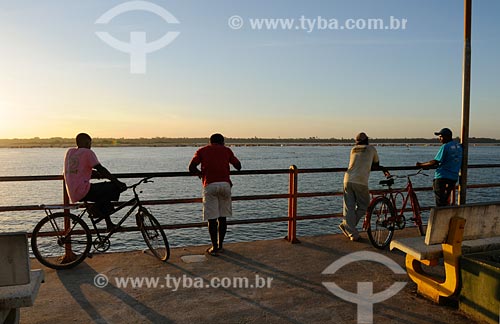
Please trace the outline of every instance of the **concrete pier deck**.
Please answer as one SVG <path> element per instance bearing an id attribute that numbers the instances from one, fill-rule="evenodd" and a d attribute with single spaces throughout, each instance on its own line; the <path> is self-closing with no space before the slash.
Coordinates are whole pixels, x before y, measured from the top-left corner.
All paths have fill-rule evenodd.
<path id="1" fill-rule="evenodd" d="M 203 255 L 206 246 L 191 247 L 172 249 L 171 259 L 166 263 L 162 263 L 147 253 L 140 251 L 121 253 L 110 253 L 97 255 L 71 270 L 57 271 L 41 266 L 36 260 L 32 260 L 32 269 L 41 268 L 45 270 L 45 281 L 42 285 L 34 306 L 21 309 L 21 323 L 309 323 L 358 323 L 358 306 L 335 295 L 324 286 L 322 282 L 332 282 L 348 292 L 358 293 L 358 282 L 373 282 L 373 294 L 384 291 L 397 281 L 407 282 L 403 289 L 391 297 L 373 305 L 373 323 L 447 323 L 462 324 L 477 323 L 453 307 L 434 304 L 416 294 L 416 287 L 405 274 L 397 274 L 383 264 L 369 261 L 358 261 L 345 265 L 333 274 L 321 274 L 327 267 L 340 258 L 355 252 L 367 251 L 388 257 L 404 268 L 404 255 L 388 251 L 381 251 L 372 247 L 365 233 L 362 233 L 362 241 L 350 242 L 341 234 L 312 237 L 299 237 L 301 244 L 291 244 L 282 239 L 244 243 L 226 244 L 224 253 L 217 257 L 207 256 L 205 261 L 188 263 L 182 260 L 182 256 Z M 127 277 L 137 280 L 141 278 L 158 278 L 157 287 L 150 281 L 150 286 L 132 287 L 129 281 L 127 287 L 120 287 L 116 280 L 131 280 Z M 396 236 L 414 236 L 418 231 L 414 228 L 397 232 Z M 231 282 L 241 280 L 237 278 L 248 278 L 248 288 L 238 287 Z M 102 288 L 96 286 L 106 282 L 104 277 L 98 277 L 96 285 L 95 277 L 104 274 L 110 282 Z M 225 287 L 206 287 L 221 284 Z M 366 308 L 360 312 L 366 315 Z M 175 279 L 179 285 L 176 290 Z"/>

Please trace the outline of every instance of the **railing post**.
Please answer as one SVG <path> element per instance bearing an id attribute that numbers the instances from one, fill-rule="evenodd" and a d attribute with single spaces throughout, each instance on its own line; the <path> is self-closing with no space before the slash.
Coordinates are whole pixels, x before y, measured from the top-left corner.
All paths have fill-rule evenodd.
<path id="1" fill-rule="evenodd" d="M 469 129 L 470 109 L 471 57 L 471 42 L 472 8 L 472 0 L 464 0 L 464 40 L 463 63 L 463 70 L 462 77 L 463 75 L 462 88 L 462 115 L 461 138 L 460 136 L 462 147 L 462 161 L 458 191 L 458 205 L 462 205 L 466 203 L 467 180 L 468 176 Z"/>
<path id="2" fill-rule="evenodd" d="M 286 238 L 288 242 L 295 243 L 301 243 L 296 237 L 297 208 L 298 181 L 298 169 L 295 165 L 291 165 L 289 169 L 289 187 L 288 210 L 288 234 Z"/>
<path id="3" fill-rule="evenodd" d="M 72 250 L 71 243 L 66 243 L 65 246 L 65 254 L 63 258 L 62 263 L 69 262 L 75 259 L 76 259 L 76 257 Z M 69 198 L 65 184 L 65 180 L 63 179 L 62 184 L 63 182 L 63 204 L 65 205 L 69 205 L 70 201 L 69 202 Z M 64 227 L 65 233 L 69 232 L 71 228 L 71 225 L 69 217 L 65 217 L 64 220 Z M 69 209 L 64 209 L 64 212 L 65 216 L 69 216 Z"/>

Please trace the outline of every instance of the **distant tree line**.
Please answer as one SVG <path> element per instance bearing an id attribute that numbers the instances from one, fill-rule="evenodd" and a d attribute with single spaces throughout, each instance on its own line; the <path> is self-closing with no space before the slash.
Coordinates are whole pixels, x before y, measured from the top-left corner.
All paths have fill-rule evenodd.
<path id="1" fill-rule="evenodd" d="M 99 147 L 120 146 L 197 146 L 206 144 L 210 140 L 207 138 L 177 138 L 156 137 L 152 138 L 93 138 L 93 146 Z M 231 145 L 337 145 L 353 145 L 354 138 L 329 138 L 329 139 L 313 137 L 305 138 L 264 138 L 254 137 L 252 138 L 226 138 L 226 144 Z M 40 138 L 36 137 L 28 139 L 0 139 L 0 147 L 70 147 L 75 146 L 75 140 L 72 138 L 63 138 L 59 137 L 47 138 Z M 370 139 L 370 144 L 391 145 L 437 145 L 440 143 L 434 138 L 374 138 Z M 470 144 L 483 144 L 496 145 L 500 144 L 500 140 L 489 138 L 477 138 L 473 137 L 468 139 Z"/>

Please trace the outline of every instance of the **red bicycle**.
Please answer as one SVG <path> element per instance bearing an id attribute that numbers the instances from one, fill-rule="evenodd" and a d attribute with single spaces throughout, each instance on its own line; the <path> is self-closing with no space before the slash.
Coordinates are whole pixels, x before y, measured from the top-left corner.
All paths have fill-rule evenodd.
<path id="1" fill-rule="evenodd" d="M 413 215 L 410 220 L 414 222 L 422 236 L 425 234 L 421 216 L 421 209 L 411 181 L 411 177 L 419 175 L 428 176 L 422 172 L 422 168 L 418 172 L 401 176 L 392 175 L 386 180 L 380 181 L 380 184 L 389 188 L 380 195 L 375 196 L 370 202 L 363 225 L 363 229 L 367 231 L 368 236 L 373 246 L 379 249 L 383 249 L 389 245 L 392 239 L 395 229 L 403 229 L 406 225 L 406 219 L 404 215 L 408 202 L 410 202 Z M 407 183 L 405 188 L 401 189 L 391 189 L 395 178 L 407 178 Z M 401 205 L 401 209 L 396 207 Z"/>

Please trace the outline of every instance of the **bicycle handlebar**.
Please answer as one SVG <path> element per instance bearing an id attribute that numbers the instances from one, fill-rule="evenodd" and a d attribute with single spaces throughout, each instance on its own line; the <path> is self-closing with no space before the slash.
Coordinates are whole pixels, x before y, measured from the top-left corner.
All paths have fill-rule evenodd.
<path id="1" fill-rule="evenodd" d="M 419 175 L 428 176 L 428 174 L 423 173 L 424 168 L 420 168 L 416 173 L 414 173 L 403 175 L 391 175 L 387 178 L 389 179 L 396 178 L 407 178 Z"/>
<path id="2" fill-rule="evenodd" d="M 126 187 L 128 188 L 126 189 L 134 189 L 139 185 L 142 183 L 151 183 L 155 181 L 149 180 L 153 177 L 144 177 L 146 178 L 142 178 L 141 180 L 134 184 Z"/>

